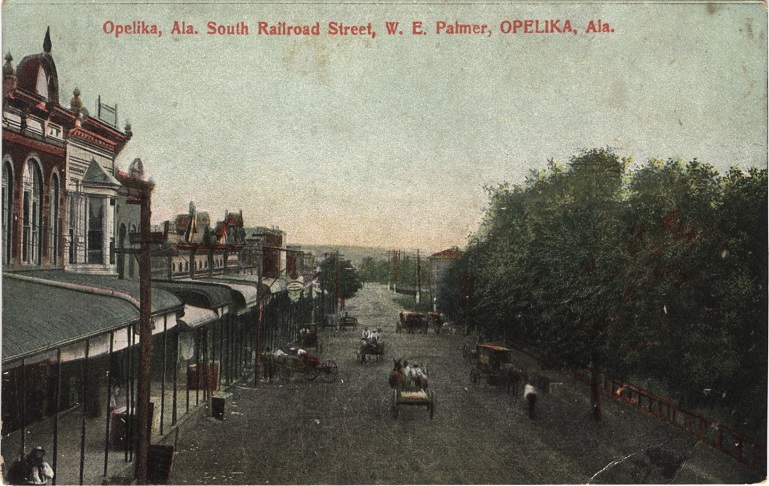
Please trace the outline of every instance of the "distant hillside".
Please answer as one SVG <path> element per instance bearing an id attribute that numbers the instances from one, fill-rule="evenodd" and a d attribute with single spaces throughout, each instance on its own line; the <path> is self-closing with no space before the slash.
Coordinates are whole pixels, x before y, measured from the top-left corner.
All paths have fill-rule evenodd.
<path id="1" fill-rule="evenodd" d="M 310 245 L 305 245 L 301 245 L 302 250 L 313 252 L 316 256 L 321 257 L 326 253 L 332 253 L 339 250 L 343 260 L 350 260 L 355 266 L 359 266 L 365 257 L 370 257 L 376 260 L 383 260 L 388 258 L 388 249 L 383 248 L 352 246 Z"/>

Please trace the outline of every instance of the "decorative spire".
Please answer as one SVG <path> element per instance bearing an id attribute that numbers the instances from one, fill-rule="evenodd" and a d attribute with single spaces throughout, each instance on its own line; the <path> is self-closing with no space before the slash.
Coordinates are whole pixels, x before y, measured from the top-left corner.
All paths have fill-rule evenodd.
<path id="1" fill-rule="evenodd" d="M 7 97 L 11 93 L 16 90 L 16 86 L 17 80 L 14 67 L 12 63 L 13 58 L 9 50 L 5 58 L 6 62 L 3 67 L 3 98 Z"/>
<path id="2" fill-rule="evenodd" d="M 130 121 L 127 120 L 126 123 L 124 130 L 124 131 L 126 135 L 129 139 L 132 137 L 132 127 Z"/>
<path id="3" fill-rule="evenodd" d="M 50 55 L 52 47 L 52 45 L 50 37 L 50 27 L 48 27 L 46 33 L 43 45 L 44 53 L 48 54 Z"/>
<path id="4" fill-rule="evenodd" d="M 145 176 L 143 164 L 140 158 L 136 157 L 133 161 L 129 166 L 129 174 L 131 177 L 143 180 L 145 179 Z"/>
<path id="5" fill-rule="evenodd" d="M 12 56 L 10 51 L 9 50 L 5 57 L 6 63 L 3 67 L 3 74 L 6 75 L 13 75 L 15 74 L 15 70 L 12 64 L 13 57 Z"/>

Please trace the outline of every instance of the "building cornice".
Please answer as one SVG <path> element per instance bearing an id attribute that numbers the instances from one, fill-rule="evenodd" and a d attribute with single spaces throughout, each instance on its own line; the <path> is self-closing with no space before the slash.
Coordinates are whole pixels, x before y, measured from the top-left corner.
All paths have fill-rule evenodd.
<path id="1" fill-rule="evenodd" d="M 119 144 L 115 142 L 91 132 L 81 127 L 76 127 L 68 132 L 68 138 L 75 138 L 108 150 L 114 154 Z"/>
<path id="2" fill-rule="evenodd" d="M 66 153 L 64 146 L 50 144 L 30 138 L 4 128 L 3 133 L 3 141 L 23 145 L 34 148 L 34 149 L 54 155 L 64 157 Z"/>

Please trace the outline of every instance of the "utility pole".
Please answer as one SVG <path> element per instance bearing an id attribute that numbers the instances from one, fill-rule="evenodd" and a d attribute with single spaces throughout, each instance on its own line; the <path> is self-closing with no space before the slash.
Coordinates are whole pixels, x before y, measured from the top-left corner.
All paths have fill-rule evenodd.
<path id="1" fill-rule="evenodd" d="M 339 254 L 338 249 L 335 253 L 335 283 L 334 306 L 334 312 L 338 320 L 338 315 L 339 289 Z"/>
<path id="2" fill-rule="evenodd" d="M 394 294 L 397 294 L 397 290 L 399 263 L 400 250 L 394 250 L 394 281 L 393 290 Z"/>
<path id="3" fill-rule="evenodd" d="M 140 159 L 135 159 L 129 171 L 132 177 L 124 182 L 129 191 L 128 204 L 140 204 L 140 250 L 139 254 L 140 294 L 140 316 L 139 329 L 140 351 L 138 377 L 137 404 L 137 420 L 138 424 L 137 439 L 136 480 L 138 484 L 147 484 L 148 462 L 148 450 L 150 435 L 150 376 L 152 327 L 151 304 L 151 194 L 155 186 L 154 182 L 143 180 L 143 168 Z"/>
<path id="4" fill-rule="evenodd" d="M 387 272 L 387 283 L 388 291 L 390 288 L 390 275 L 388 270 Z M 386 259 L 388 263 L 388 267 L 389 266 L 390 256 L 390 252 L 388 249 L 387 253 L 387 257 Z"/>
<path id="5" fill-rule="evenodd" d="M 421 300 L 421 266 L 420 253 L 418 248 L 417 251 L 417 281 L 416 302 L 417 306 Z"/>
<path id="6" fill-rule="evenodd" d="M 254 380 L 254 386 L 258 386 L 261 369 L 263 338 L 263 317 L 262 294 L 262 280 L 263 252 L 259 249 L 258 256 L 258 269 L 257 292 L 257 331 L 256 354 L 254 371 L 255 375 Z"/>

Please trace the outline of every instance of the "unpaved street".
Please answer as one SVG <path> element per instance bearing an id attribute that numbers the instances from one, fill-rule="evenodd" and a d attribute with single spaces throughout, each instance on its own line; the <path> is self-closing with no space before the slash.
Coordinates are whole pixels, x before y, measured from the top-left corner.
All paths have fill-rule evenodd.
<path id="1" fill-rule="evenodd" d="M 257 388 L 243 386 L 232 390 L 234 397 L 224 422 L 207 416 L 182 433 L 178 439 L 172 477 L 174 484 L 384 484 L 537 483 L 741 483 L 758 481 L 761 477 L 696 441 L 626 406 L 604 400 L 604 421 L 598 425 L 590 420 L 587 387 L 564 377 L 552 394 L 541 392 L 535 420 L 528 418 L 521 395 L 508 394 L 488 385 L 472 385 L 469 378 L 470 364 L 462 358 L 460 346 L 473 340 L 463 335 L 395 334 L 395 326 L 400 309 L 385 286 L 368 285 L 348 305 L 348 311 L 370 328 L 383 328 L 388 351 L 384 363 L 356 364 L 355 356 L 361 330 L 323 331 L 321 360 L 333 359 L 339 366 L 339 382 L 328 384 L 319 379 L 308 383 L 299 375 L 286 382 L 260 383 Z M 390 413 L 391 395 L 387 379 L 395 356 L 426 364 L 438 404 L 432 421 L 425 407 L 401 407 L 397 420 Z M 539 365 L 521 354 L 519 365 L 533 373 Z"/>

